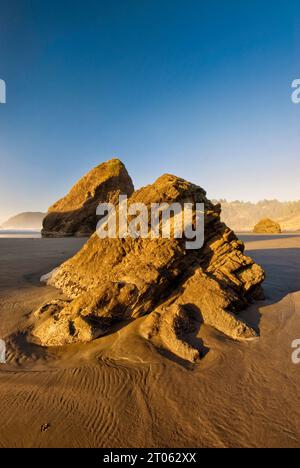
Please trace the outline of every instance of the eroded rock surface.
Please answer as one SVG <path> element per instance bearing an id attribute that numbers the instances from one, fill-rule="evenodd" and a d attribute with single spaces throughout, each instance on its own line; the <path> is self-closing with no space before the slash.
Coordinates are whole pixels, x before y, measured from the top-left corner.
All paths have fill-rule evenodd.
<path id="1" fill-rule="evenodd" d="M 119 195 L 122 194 L 130 196 L 133 192 L 134 188 L 132 182 L 125 167 L 122 162 L 117 159 L 112 159 L 96 167 L 78 181 L 66 196 L 50 207 L 46 216 L 43 221 L 42 237 L 66 237 L 70 236 L 83 237 L 88 237 L 95 231 L 97 222 L 96 211 L 98 204 L 108 202 L 117 203 Z"/>
<path id="2" fill-rule="evenodd" d="M 47 304 L 36 312 L 33 334 L 41 344 L 47 346 L 89 341 L 108 331 L 114 323 L 150 314 L 148 325 L 158 323 L 157 332 L 166 346 L 176 351 L 178 355 L 192 361 L 196 359 L 198 351 L 179 343 L 177 322 L 182 323 L 184 311 L 191 310 L 198 315 L 198 319 L 234 339 L 242 340 L 254 338 L 257 332 L 240 320 L 237 313 L 262 294 L 261 284 L 264 279 L 264 272 L 251 258 L 244 254 L 244 245 L 226 225 L 220 221 L 220 205 L 215 205 L 208 200 L 203 189 L 180 178 L 170 175 L 164 175 L 153 184 L 134 192 L 128 203 L 143 202 L 150 208 L 151 203 L 202 202 L 205 206 L 205 245 L 199 250 L 186 250 L 185 239 L 134 239 L 130 237 L 123 239 L 100 239 L 95 233 L 77 254 L 54 271 L 47 282 L 65 293 L 70 300 L 56 304 Z"/>
<path id="3" fill-rule="evenodd" d="M 193 346 L 186 340 L 186 336 L 193 331 L 193 323 L 187 311 L 181 306 L 175 304 L 165 309 L 163 308 L 148 315 L 146 319 L 143 323 L 140 330 L 143 337 L 150 341 L 158 348 L 169 351 L 174 355 L 186 361 L 193 363 L 200 359 L 201 355 L 200 351 Z"/>

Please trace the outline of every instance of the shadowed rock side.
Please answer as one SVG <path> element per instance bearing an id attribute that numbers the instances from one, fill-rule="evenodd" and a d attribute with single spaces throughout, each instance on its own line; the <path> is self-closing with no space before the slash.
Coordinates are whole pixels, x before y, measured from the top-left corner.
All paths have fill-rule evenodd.
<path id="1" fill-rule="evenodd" d="M 281 228 L 280 224 L 268 218 L 264 218 L 255 225 L 253 232 L 261 234 L 265 233 L 270 234 L 277 234 L 281 233 Z"/>
<path id="2" fill-rule="evenodd" d="M 46 216 L 43 222 L 42 237 L 66 237 L 70 236 L 83 237 L 88 237 L 95 231 L 97 222 L 96 211 L 98 204 L 108 202 L 117 203 L 120 194 L 124 194 L 129 196 L 133 193 L 134 189 L 132 182 L 123 163 L 117 159 L 113 159 L 96 167 L 78 181 L 66 196 L 50 207 Z"/>
<path id="3" fill-rule="evenodd" d="M 163 344 L 176 354 L 194 362 L 199 353 L 186 344 L 179 343 L 182 337 L 178 332 L 178 323 L 189 322 L 189 310 L 197 314 L 200 321 L 210 325 L 232 338 L 240 340 L 254 338 L 257 334 L 251 327 L 239 320 L 237 314 L 253 300 L 260 297 L 262 293 L 261 284 L 264 279 L 264 272 L 253 260 L 244 254 L 244 245 L 226 225 L 220 221 L 220 205 L 215 205 L 207 199 L 205 191 L 199 187 L 172 175 L 164 175 L 153 184 L 134 192 L 129 201 L 129 205 L 134 202 L 144 202 L 149 208 L 151 203 L 200 202 L 205 203 L 205 245 L 199 250 L 185 250 L 185 239 L 99 239 L 95 233 L 79 252 L 48 276 L 48 283 L 60 289 L 69 297 L 69 301 L 55 301 L 42 307 L 34 316 L 33 334 L 40 344 L 47 346 L 89 341 L 107 332 L 114 323 L 151 314 L 142 335 L 160 337 Z"/>
<path id="4" fill-rule="evenodd" d="M 161 308 L 161 311 L 156 311 L 148 315 L 146 319 L 143 323 L 140 329 L 142 336 L 153 343 L 158 348 L 166 349 L 181 359 L 186 361 L 195 362 L 201 357 L 200 351 L 187 342 L 185 336 L 193 330 L 193 325 L 190 317 L 187 311 L 182 307 L 175 304 L 165 309 Z"/>

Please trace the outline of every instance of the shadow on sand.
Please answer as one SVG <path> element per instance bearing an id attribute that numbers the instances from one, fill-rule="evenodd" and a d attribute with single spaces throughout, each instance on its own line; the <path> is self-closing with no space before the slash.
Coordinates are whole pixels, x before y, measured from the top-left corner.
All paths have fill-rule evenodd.
<path id="1" fill-rule="evenodd" d="M 248 242 L 267 241 L 274 240 L 278 240 L 294 238 L 300 238 L 300 233 L 296 233 L 292 234 L 293 233 L 272 234 L 254 234 L 238 233 L 237 235 L 239 239 L 246 243 Z"/>
<path id="2" fill-rule="evenodd" d="M 261 316 L 260 309 L 275 304 L 279 302 L 288 295 L 300 291 L 300 248 L 276 248 L 274 249 L 265 249 L 249 250 L 246 252 L 254 261 L 262 266 L 266 273 L 266 279 L 263 285 L 265 296 L 265 301 L 259 301 L 248 307 L 241 315 L 243 319 L 257 330 L 260 328 L 260 322 Z M 264 240 L 275 237 L 273 236 L 264 236 Z M 275 236 L 281 239 L 283 236 Z"/>
<path id="3" fill-rule="evenodd" d="M 277 249 L 266 249 L 250 250 L 246 252 L 254 261 L 262 266 L 266 273 L 266 279 L 263 285 L 267 301 L 272 303 L 277 302 L 288 294 L 296 292 L 300 290 L 300 249 L 296 248 L 279 248 Z"/>

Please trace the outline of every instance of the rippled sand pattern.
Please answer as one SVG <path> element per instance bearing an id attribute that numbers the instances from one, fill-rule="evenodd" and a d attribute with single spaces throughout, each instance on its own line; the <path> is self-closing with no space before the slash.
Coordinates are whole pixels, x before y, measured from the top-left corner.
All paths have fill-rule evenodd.
<path id="1" fill-rule="evenodd" d="M 298 398 L 300 383 L 300 367 L 291 362 L 291 342 L 300 337 L 300 235 L 282 235 L 278 236 L 244 236 L 248 250 L 252 257 L 266 269 L 267 279 L 265 284 L 266 300 L 250 307 L 244 314 L 245 319 L 260 329 L 260 339 L 247 343 L 233 342 L 208 327 L 201 326 L 198 335 L 207 349 L 207 354 L 199 363 L 193 366 L 178 361 L 170 355 L 164 355 L 141 337 L 138 331 L 143 318 L 119 328 L 109 335 L 86 345 L 74 345 L 64 348 L 44 349 L 30 343 L 26 332 L 29 313 L 45 301 L 60 296 L 56 290 L 39 284 L 39 276 L 55 267 L 78 250 L 84 241 L 79 239 L 0 239 L 0 337 L 7 342 L 7 364 L 0 365 L 0 447 L 37 447 L 248 447 L 294 447 L 300 444 L 300 410 Z"/>

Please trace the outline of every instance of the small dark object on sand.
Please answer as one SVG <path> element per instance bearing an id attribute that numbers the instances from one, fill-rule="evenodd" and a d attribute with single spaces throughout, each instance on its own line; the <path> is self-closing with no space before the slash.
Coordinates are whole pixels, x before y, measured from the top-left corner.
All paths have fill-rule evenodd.
<path id="1" fill-rule="evenodd" d="M 50 424 L 48 423 L 44 424 L 41 426 L 41 432 L 45 432 L 50 428 Z"/>

